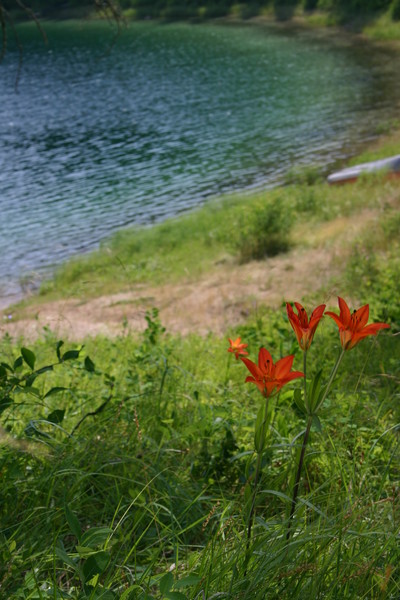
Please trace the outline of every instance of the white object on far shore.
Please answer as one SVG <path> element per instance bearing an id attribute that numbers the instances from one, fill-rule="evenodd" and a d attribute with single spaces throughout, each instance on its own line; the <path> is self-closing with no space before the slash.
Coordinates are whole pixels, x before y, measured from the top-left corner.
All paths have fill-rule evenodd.
<path id="1" fill-rule="evenodd" d="M 400 177 L 400 154 L 392 157 L 384 159 L 373 161 L 350 167 L 334 173 L 328 176 L 327 180 L 329 184 L 336 184 L 352 182 L 357 180 L 363 174 L 383 171 L 387 172 L 388 177 Z"/>

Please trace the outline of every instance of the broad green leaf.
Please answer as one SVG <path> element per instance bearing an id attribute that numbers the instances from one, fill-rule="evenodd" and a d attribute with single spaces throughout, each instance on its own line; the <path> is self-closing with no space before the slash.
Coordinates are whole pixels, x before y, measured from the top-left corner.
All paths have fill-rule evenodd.
<path id="1" fill-rule="evenodd" d="M 27 348 L 23 347 L 22 349 L 21 347 L 21 354 L 24 360 L 33 371 L 36 359 L 36 358 L 35 354 L 30 350 Z"/>
<path id="2" fill-rule="evenodd" d="M 58 393 L 62 391 L 69 391 L 69 388 L 64 387 L 60 386 L 57 386 L 52 388 L 45 394 L 44 398 L 46 398 L 50 396 L 51 395 Z"/>
<path id="3" fill-rule="evenodd" d="M 93 554 L 94 552 L 93 548 L 80 545 L 76 545 L 76 550 L 81 558 L 86 558 Z"/>
<path id="4" fill-rule="evenodd" d="M 64 510 L 65 510 L 66 519 L 71 531 L 77 538 L 80 542 L 82 531 L 81 533 L 81 528 L 79 522 L 79 521 L 75 515 L 70 509 L 68 505 L 69 504 L 65 504 Z"/>
<path id="5" fill-rule="evenodd" d="M 13 370 L 13 369 L 8 363 L 2 362 L 1 361 L 0 366 L 10 371 L 11 373 Z"/>
<path id="6" fill-rule="evenodd" d="M 181 589 L 189 586 L 196 585 L 201 581 L 200 577 L 196 575 L 189 575 L 175 582 L 174 587 L 176 589 Z"/>
<path id="7" fill-rule="evenodd" d="M 81 538 L 80 543 L 84 546 L 94 548 L 105 543 L 112 533 L 112 529 L 105 527 L 96 527 L 85 531 Z"/>
<path id="8" fill-rule="evenodd" d="M 161 593 L 165 595 L 169 592 L 172 587 L 174 582 L 174 578 L 172 573 L 168 571 L 161 579 L 159 583 L 159 588 Z"/>
<path id="9" fill-rule="evenodd" d="M 95 365 L 88 355 L 85 359 L 84 364 L 85 369 L 89 372 L 94 372 L 95 370 Z"/>
<path id="10" fill-rule="evenodd" d="M 7 396 L 1 399 L 0 400 L 0 414 L 10 406 L 13 404 L 13 399 L 10 397 Z"/>
<path id="11" fill-rule="evenodd" d="M 69 350 L 62 355 L 61 360 L 63 362 L 68 361 L 66 360 L 71 360 L 79 358 L 80 352 L 80 350 Z"/>
<path id="12" fill-rule="evenodd" d="M 14 361 L 13 369 L 14 371 L 19 368 L 23 365 L 23 358 L 24 357 L 20 356 Z"/>
<path id="13" fill-rule="evenodd" d="M 47 416 L 47 421 L 48 421 L 55 424 L 59 424 L 63 421 L 65 413 L 65 409 L 57 409 L 53 411 Z"/>
<path id="14" fill-rule="evenodd" d="M 89 581 L 92 577 L 98 574 L 102 574 L 107 567 L 110 559 L 110 554 L 105 551 L 100 551 L 90 555 L 83 565 L 82 570 L 85 581 Z"/>
<path id="15" fill-rule="evenodd" d="M 25 387 L 28 388 L 28 387 L 31 388 L 37 377 L 37 373 L 36 372 L 32 372 L 25 380 Z"/>

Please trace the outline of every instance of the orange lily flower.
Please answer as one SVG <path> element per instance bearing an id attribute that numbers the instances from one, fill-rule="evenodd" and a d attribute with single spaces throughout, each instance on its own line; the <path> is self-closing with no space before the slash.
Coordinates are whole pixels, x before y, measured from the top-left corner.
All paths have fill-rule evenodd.
<path id="1" fill-rule="evenodd" d="M 265 397 L 269 397 L 279 392 L 281 388 L 295 378 L 304 377 L 304 373 L 296 371 L 290 371 L 293 363 L 294 354 L 280 359 L 274 364 L 270 353 L 264 348 L 259 348 L 258 365 L 252 361 L 246 358 L 240 358 L 252 375 L 246 378 L 245 382 L 250 382 L 254 383 Z"/>
<path id="2" fill-rule="evenodd" d="M 249 344 L 240 343 L 242 338 L 238 337 L 235 341 L 232 341 L 229 337 L 228 339 L 230 343 L 230 347 L 228 348 L 228 352 L 234 353 L 236 358 L 237 359 L 238 359 L 240 354 L 247 355 L 248 355 L 248 352 L 244 350 L 248 345 Z"/>
<path id="3" fill-rule="evenodd" d="M 309 321 L 308 318 L 307 313 L 301 304 L 294 302 L 298 314 L 296 315 L 292 307 L 289 303 L 286 303 L 287 314 L 291 325 L 296 335 L 300 348 L 304 351 L 308 350 L 312 342 L 317 326 L 323 315 L 326 306 L 325 304 L 319 305 L 311 314 Z"/>
<path id="4" fill-rule="evenodd" d="M 380 329 L 390 328 L 390 325 L 383 323 L 374 323 L 367 325 L 369 314 L 369 304 L 365 305 L 351 313 L 347 304 L 342 298 L 338 297 L 338 302 L 340 310 L 340 315 L 327 311 L 325 314 L 333 318 L 339 328 L 341 343 L 343 350 L 350 350 L 360 341 L 364 338 L 370 335 L 376 335 Z"/>

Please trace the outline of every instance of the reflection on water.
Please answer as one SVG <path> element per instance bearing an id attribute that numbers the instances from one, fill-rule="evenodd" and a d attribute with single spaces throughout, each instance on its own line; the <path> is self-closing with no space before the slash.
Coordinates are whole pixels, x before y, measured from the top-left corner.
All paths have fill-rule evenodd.
<path id="1" fill-rule="evenodd" d="M 350 140 L 364 141 L 373 134 L 376 124 L 390 116 L 398 99 L 397 79 L 392 76 L 393 63 L 385 55 L 368 53 L 363 49 L 312 38 L 308 35 L 276 34 L 265 28 L 157 24 L 132 24 L 109 53 L 105 49 L 106 25 L 46 24 L 50 45 L 46 47 L 31 27 L 23 31 L 25 53 L 22 75 L 17 94 L 13 86 L 18 56 L 11 48 L 0 71 L 0 116 L 3 130 L 0 140 L 0 295 L 17 291 L 20 278 L 36 272 L 94 246 L 115 229 L 138 223 L 151 223 L 196 206 L 209 196 L 230 190 L 275 184 L 291 167 L 311 164 L 328 165 L 344 156 Z"/>

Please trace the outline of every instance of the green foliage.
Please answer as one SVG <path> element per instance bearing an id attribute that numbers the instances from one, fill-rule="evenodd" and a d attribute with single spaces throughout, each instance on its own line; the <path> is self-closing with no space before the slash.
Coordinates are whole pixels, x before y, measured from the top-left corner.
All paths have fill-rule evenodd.
<path id="1" fill-rule="evenodd" d="M 304 0 L 303 5 L 304 10 L 307 11 L 312 11 L 316 9 L 318 4 L 318 0 Z"/>
<path id="2" fill-rule="evenodd" d="M 263 202 L 254 207 L 250 214 L 245 216 L 243 222 L 242 226 L 239 230 L 235 242 L 235 247 L 239 254 L 239 260 L 243 263 L 253 260 L 259 260 L 269 256 L 274 256 L 280 253 L 285 252 L 289 249 L 290 232 L 292 223 L 292 216 L 287 210 L 284 202 L 280 202 L 278 198 L 273 203 Z"/>
<path id="3" fill-rule="evenodd" d="M 276 17 L 278 20 L 283 21 L 289 20 L 293 17 L 295 9 L 299 1 L 300 0 L 273 0 L 273 4 Z"/>
<path id="4" fill-rule="evenodd" d="M 393 0 L 393 2 L 391 8 L 391 15 L 393 20 L 395 21 L 399 21 L 400 19 L 400 0 Z"/>
<path id="5" fill-rule="evenodd" d="M 356 285 L 359 295 L 364 298 L 370 297 L 374 305 L 376 317 L 380 320 L 391 322 L 394 331 L 400 331 L 400 312 L 398 303 L 393 300 L 400 295 L 400 266 L 398 233 L 400 225 L 400 214 L 395 210 L 388 209 L 375 224 L 374 238 L 367 234 L 355 240 L 346 268 L 346 277 L 349 286 Z"/>

